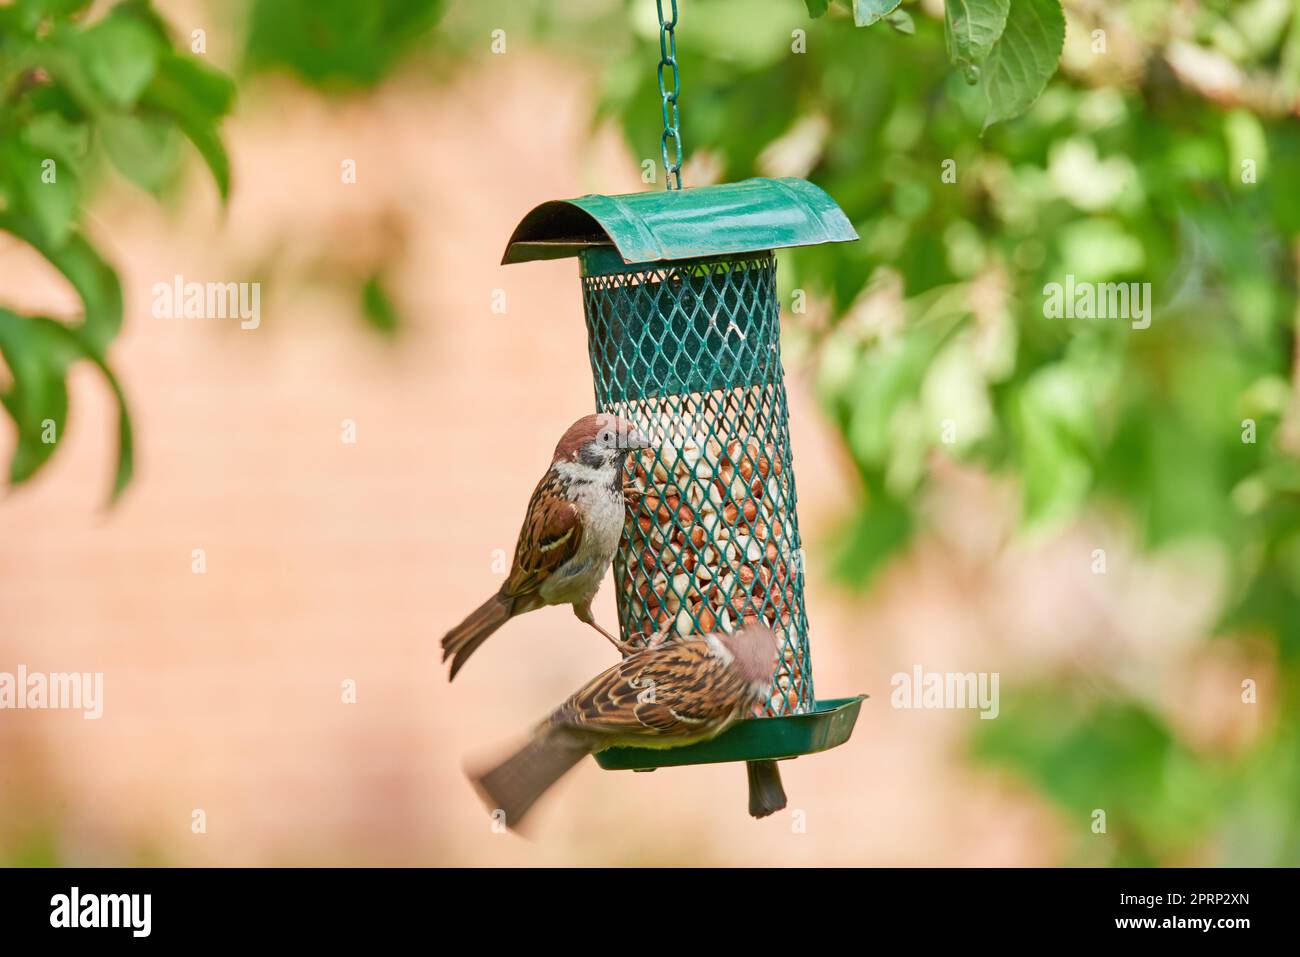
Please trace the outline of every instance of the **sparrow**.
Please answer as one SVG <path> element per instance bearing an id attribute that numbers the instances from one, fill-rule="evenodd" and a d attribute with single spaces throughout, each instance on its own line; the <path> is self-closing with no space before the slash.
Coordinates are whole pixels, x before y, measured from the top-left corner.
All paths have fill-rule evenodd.
<path id="1" fill-rule="evenodd" d="M 748 812 L 754 818 L 761 819 L 787 807 L 787 797 L 784 790 L 777 762 L 770 760 L 746 761 L 748 789 Z M 649 640 L 655 645 L 662 645 L 670 640 L 675 620 L 670 620 Z M 748 625 L 761 621 L 756 614 L 745 615 L 744 623 Z"/>
<path id="2" fill-rule="evenodd" d="M 594 628 L 621 651 L 628 650 L 623 643 L 595 622 L 590 607 L 616 551 L 625 523 L 623 479 L 627 453 L 648 447 L 648 439 L 630 422 L 612 414 L 590 414 L 576 421 L 558 441 L 550 467 L 533 492 L 517 543 L 511 570 L 501 589 L 442 638 L 443 660 L 451 659 L 449 680 L 453 679 L 474 651 L 509 619 L 544 606 L 571 604 L 578 619 Z"/>
<path id="3" fill-rule="evenodd" d="M 470 779 L 491 811 L 503 811 L 506 827 L 517 827 L 538 798 L 587 755 L 618 746 L 658 748 L 678 747 L 715 737 L 769 698 L 778 652 L 776 637 L 766 625 L 756 621 L 731 634 L 717 633 L 655 645 L 631 654 L 581 688 L 537 727 L 528 743 L 506 761 Z"/>

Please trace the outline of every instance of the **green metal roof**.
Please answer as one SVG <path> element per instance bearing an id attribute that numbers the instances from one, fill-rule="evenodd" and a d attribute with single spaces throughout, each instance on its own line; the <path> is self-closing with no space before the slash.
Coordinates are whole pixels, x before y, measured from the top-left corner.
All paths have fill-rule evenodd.
<path id="1" fill-rule="evenodd" d="M 835 202 L 818 187 L 800 178 L 756 178 L 734 183 L 677 190 L 665 190 L 610 196 L 592 194 L 571 200 L 546 202 L 531 210 L 517 226 L 503 255 L 503 264 L 574 256 L 594 246 L 613 246 L 626 264 L 655 262 L 856 240 L 859 236 Z"/>

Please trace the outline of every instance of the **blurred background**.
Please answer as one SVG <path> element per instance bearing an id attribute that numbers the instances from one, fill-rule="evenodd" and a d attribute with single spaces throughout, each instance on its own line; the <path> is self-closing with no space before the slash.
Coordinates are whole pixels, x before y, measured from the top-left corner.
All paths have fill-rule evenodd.
<path id="1" fill-rule="evenodd" d="M 1300 356 L 1296 286 L 1300 216 L 1300 2 L 1068 1 L 1060 70 L 1025 116 L 984 129 L 983 93 L 947 61 L 941 2 L 905 2 L 910 28 L 858 27 L 838 1 L 816 19 L 802 0 L 682 0 L 678 38 L 686 186 L 771 174 L 810 177 L 842 205 L 861 242 L 781 253 L 779 272 L 816 688 L 822 697 L 870 694 L 848 745 L 782 765 L 791 811 L 752 822 L 739 765 L 608 774 L 585 762 L 547 800 L 532 841 L 492 831 L 462 766 L 498 754 L 612 656 L 565 608 L 512 622 L 450 687 L 436 655 L 439 636 L 499 585 L 529 495 L 565 425 L 593 407 L 579 286 L 572 260 L 499 268 L 506 239 L 525 212 L 546 199 L 661 188 L 657 24 L 653 0 L 154 2 L 180 63 L 159 52 L 135 120 L 105 119 L 84 142 L 68 108 L 41 126 L 20 109 L 19 16 L 35 2 L 0 6 L 9 149 L 67 149 L 73 192 L 35 210 L 32 230 L 0 215 L 0 304 L 7 310 L 0 454 L 14 466 L 0 513 L 0 671 L 103 671 L 104 718 L 54 711 L 0 711 L 0 862 L 7 864 L 494 864 L 1265 865 L 1300 864 Z M 924 670 L 1000 674 L 1000 715 L 891 707 L 891 676 Z M 1042 288 L 1066 278 L 1151 283 L 1152 322 L 1045 318 Z M 186 281 L 261 282 L 261 325 L 154 316 L 152 287 Z M 35 381 L 57 399 L 66 370 L 66 415 L 54 455 L 24 439 L 22 390 Z M 85 30 L 113 4 L 52 3 L 70 9 L 44 43 Z M 63 344 L 55 324 L 85 314 L 81 344 Z M 608 582 L 595 614 L 616 620 Z"/>

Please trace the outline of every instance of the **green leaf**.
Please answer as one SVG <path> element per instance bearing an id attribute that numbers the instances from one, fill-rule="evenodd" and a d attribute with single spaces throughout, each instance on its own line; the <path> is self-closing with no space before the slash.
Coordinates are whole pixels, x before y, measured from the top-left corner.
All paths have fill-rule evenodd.
<path id="1" fill-rule="evenodd" d="M 397 332 L 400 325 L 400 316 L 387 289 L 383 276 L 376 273 L 368 279 L 362 288 L 362 312 L 367 322 L 376 330 L 386 335 L 391 335 Z"/>
<path id="2" fill-rule="evenodd" d="M 910 36 L 915 34 L 915 24 L 910 14 L 904 10 L 900 9 L 896 9 L 884 18 L 895 31 L 902 34 Z"/>
<path id="3" fill-rule="evenodd" d="M 853 0 L 853 12 L 855 25 L 859 27 L 870 26 L 895 11 L 901 5 L 901 0 Z"/>
<path id="4" fill-rule="evenodd" d="M 824 15 L 828 10 L 830 0 L 804 0 L 806 6 L 810 17 L 814 18 L 818 18 Z"/>
<path id="5" fill-rule="evenodd" d="M 69 120 L 55 112 L 42 112 L 33 117 L 21 130 L 20 139 L 30 152 L 42 157 L 53 158 L 79 172 L 80 165 L 89 152 L 90 130 L 86 124 Z"/>
<path id="6" fill-rule="evenodd" d="M 253 68 L 288 67 L 314 85 L 332 87 L 373 86 L 390 73 L 407 52 L 419 46 L 450 5 L 444 0 L 368 0 L 364 4 L 351 0 L 254 0 L 250 7 L 247 35 L 247 63 Z M 700 8 L 696 14 L 708 15 L 707 8 Z"/>
<path id="7" fill-rule="evenodd" d="M 44 182 L 38 177 L 25 176 L 23 180 L 28 186 L 29 207 L 51 245 L 57 247 L 63 245 L 71 231 L 78 209 L 78 183 L 70 168 L 64 168 L 52 182 Z"/>
<path id="8" fill-rule="evenodd" d="M 15 30 L 33 36 L 42 22 L 51 17 L 62 17 L 76 12 L 90 5 L 91 0 L 15 0 L 12 5 L 0 9 L 1 22 L 11 30 Z"/>
<path id="9" fill-rule="evenodd" d="M 160 72 L 171 82 L 186 92 L 190 99 L 213 119 L 227 115 L 233 105 L 236 89 L 232 80 L 224 74 L 189 58 L 169 54 L 160 62 Z"/>
<path id="10" fill-rule="evenodd" d="M 45 41 L 34 46 L 33 61 L 49 74 L 55 82 L 52 87 L 37 87 L 30 95 L 34 98 L 47 91 L 60 93 L 64 99 L 74 105 L 74 109 L 91 117 L 96 117 L 111 107 L 90 74 L 87 59 L 81 50 L 80 35 L 65 29 L 56 31 Z"/>
<path id="11" fill-rule="evenodd" d="M 15 143 L 6 152 L 11 175 L 17 187 L 20 207 L 30 218 L 41 245 L 48 248 L 58 248 L 67 240 L 77 215 L 79 194 L 78 180 L 71 165 L 59 163 L 58 159 L 29 152 Z"/>
<path id="12" fill-rule="evenodd" d="M 84 327 L 71 328 L 47 317 L 23 317 L 0 307 L 0 351 L 13 376 L 13 384 L 0 398 L 18 428 L 18 439 L 10 468 L 10 481 L 16 485 L 30 479 L 50 458 L 63 435 L 68 413 L 68 400 L 65 380 L 68 368 L 77 360 L 87 359 L 94 363 L 104 375 L 118 405 L 118 453 L 110 495 L 110 504 L 118 499 L 133 475 L 133 432 L 124 393 L 116 377 L 98 351 L 84 337 Z"/>
<path id="13" fill-rule="evenodd" d="M 129 114 L 104 115 L 101 122 L 101 138 L 107 154 L 119 172 L 151 193 L 158 194 L 176 168 L 178 139 L 172 126 L 165 121 Z"/>
<path id="14" fill-rule="evenodd" d="M 11 372 L 13 381 L 10 389 L 0 395 L 0 400 L 17 426 L 17 439 L 9 471 L 11 483 L 17 485 L 31 478 L 52 455 L 64 433 L 68 408 L 68 395 L 65 383 L 65 372 L 73 356 L 63 339 L 51 327 L 54 323 L 49 319 L 21 317 L 5 309 L 0 309 L 0 351 Z"/>
<path id="15" fill-rule="evenodd" d="M 106 363 L 98 362 L 101 371 L 105 376 L 113 392 L 118 408 L 118 445 L 117 458 L 109 500 L 111 505 L 119 499 L 132 479 L 134 470 L 134 445 L 132 425 L 124 392 L 119 382 Z"/>
<path id="16" fill-rule="evenodd" d="M 1064 44 L 1065 22 L 1059 0 L 1019 0 L 1010 7 L 1004 30 L 987 58 L 984 80 L 988 109 L 983 130 L 998 122 L 1016 117 L 1026 111 L 1040 95 L 1057 68 Z"/>
<path id="17" fill-rule="evenodd" d="M 856 375 L 849 394 L 849 418 L 844 431 L 846 440 L 856 460 L 862 465 L 881 468 L 887 463 L 892 445 L 891 437 L 900 408 L 917 394 L 929 355 L 927 344 L 914 339 L 907 339 L 900 343 L 891 343 L 872 351 L 858 363 Z"/>
<path id="18" fill-rule="evenodd" d="M 950 60 L 963 71 L 968 82 L 975 83 L 979 76 L 979 65 L 986 59 L 1005 29 L 1011 0 L 945 0 L 945 32 Z"/>
<path id="19" fill-rule="evenodd" d="M 120 282 L 114 270 L 80 234 L 74 234 L 61 248 L 53 252 L 42 250 L 50 261 L 70 282 L 82 300 L 85 307 L 85 317 L 81 327 L 86 344 L 98 355 L 102 355 L 121 327 L 123 312 L 123 300 Z"/>
<path id="20" fill-rule="evenodd" d="M 133 430 L 126 398 L 120 383 L 103 357 L 92 349 L 78 330 L 60 326 L 68 335 L 81 343 L 83 347 L 83 355 L 95 364 L 107 381 L 118 407 L 118 440 L 117 459 L 110 491 L 109 504 L 115 503 L 129 484 L 134 472 L 134 449 Z"/>
<path id="21" fill-rule="evenodd" d="M 0 227 L 32 245 L 67 278 L 82 300 L 85 310 L 81 335 L 86 347 L 101 356 L 120 328 L 123 314 L 122 290 L 116 273 L 79 233 L 72 233 L 61 246 L 54 247 L 46 242 L 31 221 L 8 214 L 0 214 Z"/>
<path id="22" fill-rule="evenodd" d="M 214 125 L 208 125 L 182 120 L 179 123 L 182 131 L 200 153 L 213 177 L 223 202 L 228 198 L 230 183 L 229 161 L 218 132 Z"/>
<path id="23" fill-rule="evenodd" d="M 871 581 L 889 559 L 903 549 L 910 541 L 915 529 L 915 520 L 906 505 L 880 491 L 881 483 L 875 478 L 867 483 L 869 500 L 849 522 L 845 522 L 829 535 L 828 546 L 831 557 L 831 571 L 836 578 L 853 587 L 861 588 Z"/>
<path id="24" fill-rule="evenodd" d="M 77 12 L 91 5 L 92 0 L 16 0 L 15 7 L 26 16 L 36 19 L 48 16 L 67 16 Z"/>
<path id="25" fill-rule="evenodd" d="M 221 74 L 183 58 L 169 54 L 160 61 L 157 75 L 141 97 L 141 105 L 151 110 L 163 113 L 173 118 L 181 130 L 196 148 L 209 168 L 223 201 L 229 196 L 229 161 L 217 129 L 218 122 L 231 106 L 234 91 L 231 82 Z"/>
<path id="26" fill-rule="evenodd" d="M 1063 362 L 1042 367 L 1030 377 L 1019 391 L 1015 407 L 1023 468 L 1024 520 L 1030 526 L 1059 522 L 1074 517 L 1094 482 L 1094 458 L 1097 441 L 1093 404 L 1099 399 L 1097 385 L 1081 371 Z"/>
<path id="27" fill-rule="evenodd" d="M 124 108 L 133 105 L 151 80 L 157 67 L 160 50 L 159 39 L 153 30 L 143 22 L 130 15 L 110 15 L 76 37 L 76 49 L 84 59 L 89 76 L 106 99 L 115 106 Z"/>

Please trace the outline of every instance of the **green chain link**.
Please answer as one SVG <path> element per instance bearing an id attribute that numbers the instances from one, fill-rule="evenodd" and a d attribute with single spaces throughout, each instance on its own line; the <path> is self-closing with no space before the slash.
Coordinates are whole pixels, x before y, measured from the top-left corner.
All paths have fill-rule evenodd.
<path id="1" fill-rule="evenodd" d="M 679 123 L 678 101 L 680 90 L 680 71 L 676 57 L 675 29 L 678 17 L 677 0 L 669 0 L 671 8 L 671 18 L 665 18 L 664 0 L 656 0 L 660 27 L 660 42 L 661 58 L 657 67 L 658 84 L 662 102 L 663 132 L 661 139 L 661 149 L 667 189 L 681 189 L 682 144 Z M 671 67 L 672 89 L 668 90 L 665 84 L 665 67 Z M 669 140 L 673 142 L 675 161 L 669 161 Z"/>

